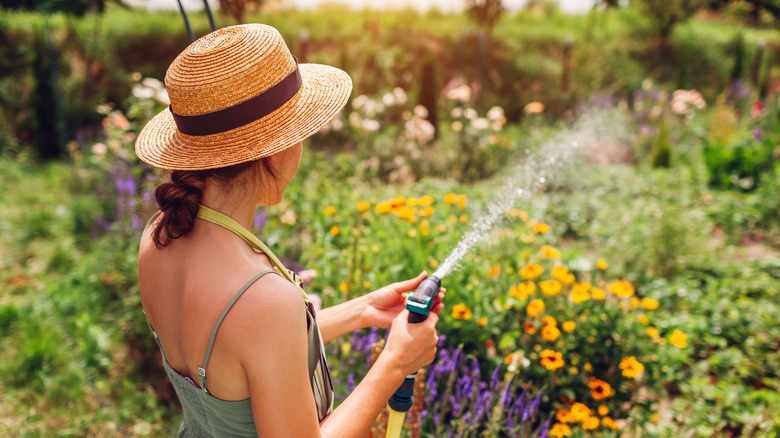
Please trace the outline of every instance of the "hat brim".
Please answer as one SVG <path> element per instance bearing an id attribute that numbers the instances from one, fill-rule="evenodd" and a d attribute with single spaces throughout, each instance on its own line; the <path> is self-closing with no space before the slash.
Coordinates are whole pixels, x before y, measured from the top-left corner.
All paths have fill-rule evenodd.
<path id="1" fill-rule="evenodd" d="M 337 68 L 318 64 L 299 64 L 303 85 L 295 96 L 275 111 L 253 122 L 221 133 L 199 136 L 185 135 L 178 130 L 170 110 L 165 109 L 150 120 L 140 133 L 135 144 L 136 153 L 141 160 L 156 167 L 172 170 L 202 170 L 223 167 L 260 159 L 277 153 L 309 137 L 318 131 L 343 109 L 350 96 L 352 85 L 349 75 Z"/>

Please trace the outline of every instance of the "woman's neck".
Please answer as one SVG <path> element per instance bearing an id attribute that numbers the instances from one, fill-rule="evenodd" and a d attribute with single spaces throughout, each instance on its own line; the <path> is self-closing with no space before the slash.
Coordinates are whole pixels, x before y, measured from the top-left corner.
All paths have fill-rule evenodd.
<path id="1" fill-rule="evenodd" d="M 228 190 L 218 184 L 208 183 L 203 190 L 202 204 L 212 209 L 229 216 L 250 231 L 253 225 L 257 202 L 251 194 L 251 190 L 245 190 L 243 184 L 238 184 L 234 187 Z"/>

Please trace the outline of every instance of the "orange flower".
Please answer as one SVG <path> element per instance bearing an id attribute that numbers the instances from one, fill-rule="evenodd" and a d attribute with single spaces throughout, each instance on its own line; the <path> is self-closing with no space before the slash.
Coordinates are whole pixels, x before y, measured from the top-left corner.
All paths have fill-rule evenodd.
<path id="1" fill-rule="evenodd" d="M 429 205 L 434 203 L 434 199 L 430 196 L 426 195 L 419 199 L 419 205 L 424 206 Z"/>
<path id="2" fill-rule="evenodd" d="M 678 348 L 687 348 L 687 340 L 688 336 L 684 333 L 677 329 L 675 329 L 669 339 L 669 342 L 673 345 Z"/>
<path id="3" fill-rule="evenodd" d="M 619 367 L 622 371 L 622 376 L 629 378 L 637 378 L 644 369 L 644 365 L 635 358 L 635 356 L 630 356 L 620 361 Z"/>
<path id="4" fill-rule="evenodd" d="M 541 320 L 542 325 L 546 326 L 550 325 L 551 326 L 557 326 L 557 322 L 554 317 L 550 315 L 545 315 Z"/>
<path id="5" fill-rule="evenodd" d="M 367 211 L 370 207 L 370 205 L 368 202 L 362 201 L 364 202 L 359 202 L 357 205 L 357 210 L 362 213 L 363 212 Z"/>
<path id="6" fill-rule="evenodd" d="M 599 301 L 604 299 L 605 297 L 605 292 L 603 289 L 597 288 L 593 288 L 591 291 L 592 297 L 594 300 Z"/>
<path id="7" fill-rule="evenodd" d="M 562 324 L 562 326 L 563 330 L 568 333 L 570 333 L 574 331 L 576 327 L 576 323 L 573 321 L 567 321 Z"/>
<path id="8" fill-rule="evenodd" d="M 543 267 L 532 262 L 526 265 L 526 266 L 522 268 L 521 272 L 521 276 L 526 280 L 530 280 L 534 279 L 538 277 L 543 273 L 544 269 Z"/>
<path id="9" fill-rule="evenodd" d="M 588 417 L 582 421 L 582 425 L 583 429 L 588 430 L 594 430 L 598 428 L 600 424 L 600 420 L 596 417 Z"/>
<path id="10" fill-rule="evenodd" d="M 556 412 L 556 416 L 555 417 L 558 422 L 563 423 L 571 423 L 575 422 L 575 421 L 569 410 L 565 409 L 561 409 Z"/>
<path id="11" fill-rule="evenodd" d="M 561 332 L 556 326 L 552 325 L 547 325 L 542 328 L 542 336 L 546 341 L 551 342 L 555 342 L 560 336 Z"/>
<path id="12" fill-rule="evenodd" d="M 549 245 L 544 245 L 541 249 L 541 250 L 543 254 L 546 258 L 556 259 L 561 257 L 561 255 L 560 251 Z"/>
<path id="13" fill-rule="evenodd" d="M 566 364 L 562 359 L 562 355 L 560 352 L 556 352 L 548 349 L 544 350 L 540 353 L 540 363 L 546 368 L 551 371 L 553 371 L 564 366 Z"/>
<path id="14" fill-rule="evenodd" d="M 340 230 L 338 226 L 332 226 L 329 231 L 330 233 L 331 234 L 335 236 L 339 234 L 340 232 Z"/>
<path id="15" fill-rule="evenodd" d="M 532 335 L 536 333 L 537 329 L 534 325 L 528 322 L 525 322 L 523 325 L 524 330 L 530 335 Z"/>
<path id="16" fill-rule="evenodd" d="M 642 298 L 642 305 L 645 310 L 654 310 L 658 308 L 659 307 L 659 303 L 657 300 L 645 297 L 646 298 Z"/>
<path id="17" fill-rule="evenodd" d="M 607 427 L 614 430 L 620 430 L 620 426 L 611 418 L 609 417 L 605 417 L 601 419 L 601 422 L 604 427 Z"/>
<path id="18" fill-rule="evenodd" d="M 466 206 L 467 199 L 465 195 L 459 195 L 457 198 L 458 207 L 460 210 L 464 210 Z"/>
<path id="19" fill-rule="evenodd" d="M 335 214 L 336 212 L 336 211 L 335 207 L 331 206 L 327 206 L 324 211 L 324 214 L 327 216 L 331 216 Z"/>
<path id="20" fill-rule="evenodd" d="M 547 280 L 539 282 L 539 286 L 544 294 L 550 296 L 554 296 L 560 293 L 562 286 L 558 281 L 552 280 Z"/>
<path id="21" fill-rule="evenodd" d="M 535 318 L 544 312 L 545 307 L 544 302 L 540 299 L 533 299 L 528 305 L 526 309 L 527 315 L 532 318 Z"/>
<path id="22" fill-rule="evenodd" d="M 533 232 L 541 234 L 543 234 L 547 233 L 550 229 L 549 225 L 543 222 L 539 222 L 533 226 Z"/>
<path id="23" fill-rule="evenodd" d="M 571 413 L 574 420 L 578 422 L 582 422 L 588 418 L 591 414 L 591 410 L 583 403 L 575 402 L 571 408 Z"/>
<path id="24" fill-rule="evenodd" d="M 619 280 L 609 286 L 609 290 L 614 294 L 621 297 L 629 297 L 634 295 L 635 291 L 634 286 L 630 282 L 623 280 Z"/>
<path id="25" fill-rule="evenodd" d="M 449 205 L 454 205 L 456 202 L 457 198 L 455 194 L 456 193 L 450 193 L 445 196 L 445 202 Z"/>
<path id="26" fill-rule="evenodd" d="M 588 385 L 591 390 L 591 395 L 594 400 L 601 400 L 612 396 L 614 393 L 609 383 L 602 381 L 593 377 L 589 379 Z"/>
<path id="27" fill-rule="evenodd" d="M 485 327 L 487 324 L 487 318 L 484 316 L 477 321 L 477 325 L 481 327 Z"/>
<path id="28" fill-rule="evenodd" d="M 536 284 L 530 281 L 527 281 L 514 286 L 510 289 L 510 293 L 516 298 L 520 300 L 526 299 L 535 292 L 536 288 Z"/>
<path id="29" fill-rule="evenodd" d="M 606 270 L 608 267 L 608 265 L 606 261 L 602 259 L 598 259 L 597 263 L 596 265 L 599 270 Z"/>
<path id="30" fill-rule="evenodd" d="M 453 306 L 452 314 L 453 318 L 465 320 L 471 319 L 472 315 L 472 310 L 462 303 L 460 303 Z"/>
<path id="31" fill-rule="evenodd" d="M 588 282 L 584 282 L 576 284 L 572 287 L 571 294 L 571 299 L 576 303 L 580 303 L 586 301 L 590 299 L 590 295 L 589 291 L 592 285 Z"/>
<path id="32" fill-rule="evenodd" d="M 569 426 L 565 424 L 561 423 L 555 423 L 549 432 L 549 436 L 553 436 L 559 438 L 566 436 L 571 436 L 571 430 Z"/>
<path id="33" fill-rule="evenodd" d="M 493 280 L 499 276 L 501 272 L 501 267 L 500 265 L 496 265 L 492 267 L 491 267 L 488 273 L 488 278 L 489 280 Z"/>

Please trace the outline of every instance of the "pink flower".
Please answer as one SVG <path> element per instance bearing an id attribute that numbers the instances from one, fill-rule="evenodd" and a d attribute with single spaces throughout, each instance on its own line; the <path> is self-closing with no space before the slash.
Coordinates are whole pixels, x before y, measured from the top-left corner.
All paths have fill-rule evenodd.
<path id="1" fill-rule="evenodd" d="M 304 283 L 310 283 L 312 279 L 318 276 L 318 272 L 316 270 L 312 269 L 307 269 L 299 272 L 298 271 L 298 276 L 301 278 Z"/>
<path id="2" fill-rule="evenodd" d="M 319 313 L 321 309 L 322 303 L 321 297 L 319 295 L 315 294 L 308 294 L 309 300 L 312 304 L 316 313 Z"/>

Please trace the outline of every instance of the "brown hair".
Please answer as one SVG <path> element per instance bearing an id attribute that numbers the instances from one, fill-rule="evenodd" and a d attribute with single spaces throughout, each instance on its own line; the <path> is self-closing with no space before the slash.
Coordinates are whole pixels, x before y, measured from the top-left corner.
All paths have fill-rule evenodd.
<path id="1" fill-rule="evenodd" d="M 193 229 L 203 195 L 202 191 L 207 180 L 211 180 L 222 183 L 228 183 L 244 173 L 253 169 L 257 173 L 256 178 L 260 181 L 260 172 L 264 173 L 274 180 L 278 177 L 276 170 L 273 166 L 270 159 L 266 157 L 259 160 L 242 163 L 226 167 L 211 169 L 190 171 L 176 170 L 171 172 L 171 181 L 160 184 L 155 190 L 154 195 L 162 215 L 153 232 L 153 240 L 158 249 L 167 246 L 172 240 L 185 236 Z"/>

